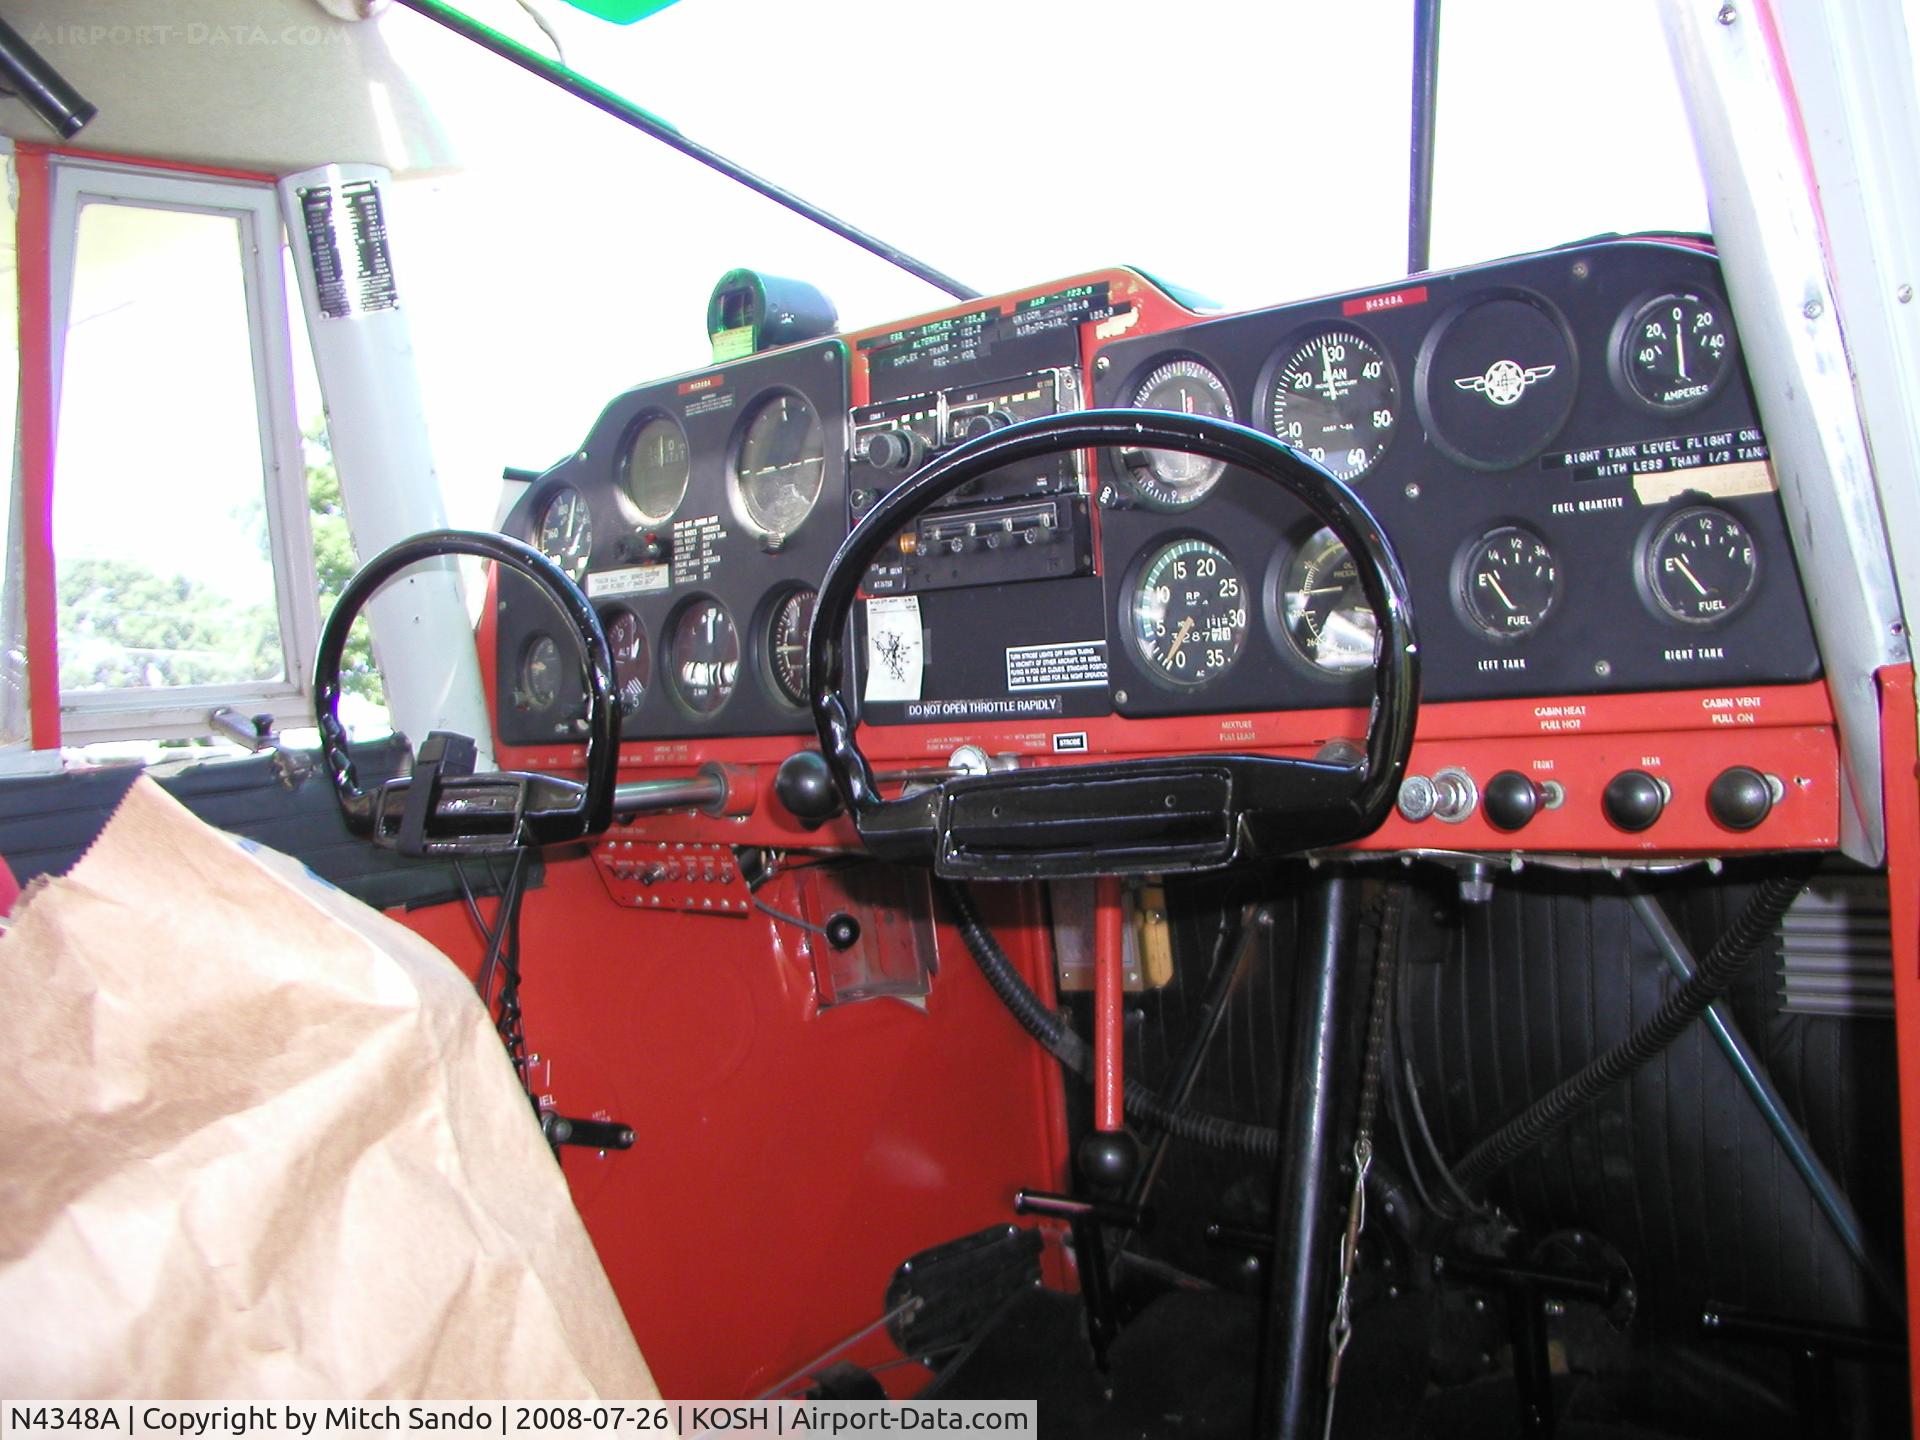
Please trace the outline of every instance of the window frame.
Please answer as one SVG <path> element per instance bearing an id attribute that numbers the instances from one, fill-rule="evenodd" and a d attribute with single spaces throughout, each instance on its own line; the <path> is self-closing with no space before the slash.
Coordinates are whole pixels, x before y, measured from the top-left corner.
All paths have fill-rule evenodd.
<path id="1" fill-rule="evenodd" d="M 214 215 L 236 221 L 248 326 L 269 549 L 285 672 L 279 680 L 229 684 L 59 692 L 62 743 L 192 738 L 212 734 L 211 713 L 229 706 L 248 715 L 271 715 L 276 728 L 311 721 L 312 670 L 319 629 L 304 455 L 296 411 L 282 221 L 276 189 L 270 180 L 250 181 L 53 155 L 49 156 L 50 373 L 47 380 L 57 457 L 67 331 L 71 315 L 79 222 L 85 205 L 106 204 Z M 40 682 L 58 684 L 57 663 Z"/>

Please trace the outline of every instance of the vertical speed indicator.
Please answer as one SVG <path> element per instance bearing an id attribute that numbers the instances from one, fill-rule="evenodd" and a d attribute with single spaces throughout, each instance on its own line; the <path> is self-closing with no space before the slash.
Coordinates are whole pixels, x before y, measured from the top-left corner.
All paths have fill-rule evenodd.
<path id="1" fill-rule="evenodd" d="M 1372 470 L 1389 448 L 1397 425 L 1399 399 L 1396 379 L 1389 361 L 1372 342 L 1350 327 L 1333 327 L 1314 332 L 1288 350 L 1276 367 L 1271 388 L 1270 426 L 1278 439 L 1304 452 L 1343 481 L 1354 482 Z"/>
<path id="2" fill-rule="evenodd" d="M 1129 593 L 1130 626 L 1137 655 L 1151 675 L 1165 683 L 1194 689 L 1212 682 L 1232 666 L 1244 647 L 1248 628 L 1248 608 L 1243 578 L 1231 559 L 1215 545 L 1189 537 L 1161 545 L 1147 556 Z"/>

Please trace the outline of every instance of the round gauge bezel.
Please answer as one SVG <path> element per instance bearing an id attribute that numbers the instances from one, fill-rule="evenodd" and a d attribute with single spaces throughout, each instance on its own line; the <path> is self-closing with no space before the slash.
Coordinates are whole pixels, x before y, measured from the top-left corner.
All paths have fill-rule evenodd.
<path id="1" fill-rule="evenodd" d="M 1152 451 L 1136 450 L 1115 450 L 1111 464 L 1122 484 L 1144 508 L 1162 513 L 1183 513 L 1207 498 L 1228 470 L 1225 461 L 1208 461 L 1209 472 L 1191 495 L 1157 494 L 1154 487 L 1171 490 L 1173 484 L 1158 477 L 1152 467 Z M 1156 374 L 1175 365 L 1190 365 L 1212 377 L 1225 397 L 1228 412 L 1223 418 L 1230 422 L 1238 421 L 1238 406 L 1231 385 L 1221 367 L 1188 349 L 1158 352 L 1134 370 L 1120 392 L 1125 400 L 1124 408 L 1139 409 L 1139 396 Z M 1138 464 L 1132 457 L 1141 457 Z"/>
<path id="2" fill-rule="evenodd" d="M 1574 330 L 1559 306 L 1539 291 L 1519 285 L 1500 284 L 1462 295 L 1437 317 L 1422 338 L 1416 354 L 1412 390 L 1415 413 L 1427 441 L 1450 460 L 1482 474 L 1499 475 L 1516 471 L 1549 451 L 1565 429 L 1577 406 L 1585 364 Z M 1536 427 L 1539 436 L 1511 460 L 1493 460 L 1471 453 L 1441 424 L 1429 393 L 1434 385 L 1435 356 L 1463 318 L 1482 305 L 1508 300 L 1533 308 L 1556 331 L 1567 356 L 1568 384 L 1564 400 L 1548 425 Z"/>
<path id="3" fill-rule="evenodd" d="M 1133 557 L 1125 572 L 1119 593 L 1118 618 L 1125 641 L 1125 649 L 1132 666 L 1152 683 L 1170 693 L 1192 696 L 1203 692 L 1229 675 L 1246 656 L 1253 631 L 1254 610 L 1246 566 L 1234 555 L 1231 549 L 1213 536 L 1202 531 L 1185 529 L 1157 535 Z M 1133 601 L 1146 579 L 1150 566 L 1177 546 L 1199 545 L 1211 550 L 1231 566 L 1239 582 L 1244 616 L 1236 649 L 1214 674 L 1195 680 L 1177 679 L 1161 668 L 1142 650 Z"/>
<path id="4" fill-rule="evenodd" d="M 1644 526 L 1635 549 L 1634 570 L 1636 586 L 1644 603 L 1656 617 L 1691 630 L 1707 630 L 1723 625 L 1746 609 L 1758 592 L 1764 563 L 1761 547 L 1748 520 L 1722 505 L 1691 503 L 1654 517 Z M 1727 608 L 1710 616 L 1694 617 L 1676 613 L 1663 597 L 1655 576 L 1657 551 L 1662 540 L 1692 515 L 1708 513 L 1736 524 L 1745 535 L 1754 558 L 1746 588 L 1742 596 Z"/>
<path id="5" fill-rule="evenodd" d="M 651 634 L 643 617 L 630 605 L 615 602 L 602 607 L 598 611 L 614 662 L 615 695 L 621 704 L 623 721 L 637 714 L 654 687 L 654 648 Z M 621 677 L 621 663 L 613 641 L 614 630 L 618 616 L 629 616 L 637 626 L 644 657 L 639 669 L 641 692 L 639 700 L 630 705 L 626 704 Z"/>
<path id="6" fill-rule="evenodd" d="M 746 648 L 742 641 L 738 624 L 731 611 L 719 597 L 706 592 L 695 592 L 684 597 L 670 612 L 658 647 L 656 663 L 664 689 L 683 714 L 697 721 L 712 721 L 728 708 L 740 691 L 741 670 L 747 660 Z M 736 654 L 734 676 L 720 701 L 710 708 L 702 709 L 687 697 L 682 688 L 674 660 L 675 642 L 689 615 L 704 604 L 711 604 L 724 617 L 733 634 Z"/>
<path id="7" fill-rule="evenodd" d="M 1377 472 L 1393 449 L 1403 426 L 1407 397 L 1399 371 L 1389 351 L 1373 330 L 1348 320 L 1323 319 L 1300 326 L 1288 334 L 1263 362 L 1256 387 L 1256 427 L 1288 444 L 1293 443 L 1280 434 L 1275 411 L 1282 372 L 1307 345 L 1319 337 L 1345 333 L 1368 347 L 1383 363 L 1386 379 L 1394 394 L 1394 421 L 1376 455 L 1357 473 L 1349 477 L 1323 460 L 1316 461 L 1348 486 L 1359 486 Z M 1297 447 L 1311 459 L 1310 447 Z"/>
<path id="8" fill-rule="evenodd" d="M 1338 670 L 1319 665 L 1299 647 L 1286 623 L 1284 597 L 1289 587 L 1286 582 L 1295 558 L 1322 532 L 1332 535 L 1331 526 L 1308 523 L 1289 530 L 1268 563 L 1262 586 L 1262 608 L 1274 649 L 1299 671 L 1330 687 L 1352 686 L 1365 683 L 1369 674 L 1367 666 Z M 1344 546 L 1336 534 L 1332 538 Z"/>
<path id="9" fill-rule="evenodd" d="M 799 697 L 792 696 L 780 681 L 773 630 L 788 603 L 797 595 L 811 594 L 817 603 L 817 588 L 803 581 L 793 581 L 777 585 L 765 595 L 756 610 L 753 630 L 755 655 L 754 667 L 769 698 L 783 708 L 797 711 L 804 710 L 807 704 L 805 681 L 805 637 L 802 638 L 802 680 Z"/>
<path id="10" fill-rule="evenodd" d="M 559 704 L 560 692 L 557 678 L 554 691 L 543 700 L 536 697 L 531 680 L 531 669 L 535 651 L 544 645 L 553 649 L 557 671 L 561 658 L 559 642 L 550 634 L 544 631 L 534 631 L 522 644 L 516 664 L 516 698 L 522 702 L 521 708 L 531 714 L 543 714 L 552 710 Z"/>
<path id="11" fill-rule="evenodd" d="M 775 542 L 768 548 L 776 548 L 795 536 L 819 510 L 822 497 L 827 493 L 828 461 L 834 445 L 827 429 L 827 418 L 808 396 L 791 385 L 777 385 L 758 392 L 744 409 L 729 438 L 726 486 L 730 505 L 739 521 L 765 542 Z M 804 512 L 790 528 L 775 531 L 754 513 L 741 472 L 741 463 L 748 437 L 755 423 L 771 404 L 784 397 L 805 407 L 812 416 L 820 435 L 821 447 L 819 482 Z"/>
<path id="12" fill-rule="evenodd" d="M 560 568 L 577 585 L 583 586 L 592 568 L 592 557 L 599 526 L 591 503 L 584 488 L 570 480 L 556 480 L 543 489 L 531 510 L 532 519 L 530 541 L 534 548 Z M 567 562 L 547 551 L 543 543 L 547 520 L 555 507 L 568 492 L 574 494 L 586 510 L 587 542 L 579 574 L 575 575 Z"/>
<path id="13" fill-rule="evenodd" d="M 1639 319 L 1654 305 L 1678 298 L 1716 302 L 1719 314 L 1731 316 L 1726 300 L 1708 287 L 1678 285 L 1643 291 L 1620 312 L 1610 333 L 1607 354 L 1609 378 L 1617 394 L 1645 413 L 1669 417 L 1684 416 L 1703 408 L 1719 394 L 1739 367 L 1739 339 L 1730 320 L 1722 325 L 1729 341 L 1729 349 L 1719 373 L 1704 393 L 1675 405 L 1658 402 L 1645 396 L 1634 382 L 1633 372 L 1625 356 Z"/>
<path id="14" fill-rule="evenodd" d="M 663 526 L 676 515 L 685 501 L 690 484 L 693 459 L 689 437 L 679 419 L 663 408 L 652 406 L 642 411 L 629 422 L 622 433 L 616 464 L 616 491 L 638 525 Z M 656 424 L 667 424 L 677 434 L 686 453 L 686 472 L 681 479 L 678 492 L 670 506 L 658 513 L 649 510 L 635 493 L 632 464 L 641 435 Z"/>
<path id="15" fill-rule="evenodd" d="M 1458 617 L 1473 635 L 1503 645 L 1521 644 L 1540 632 L 1558 609 L 1565 591 L 1564 562 L 1551 544 L 1533 525 L 1513 520 L 1497 520 L 1458 547 L 1451 568 L 1450 594 Z M 1500 630 L 1489 625 L 1478 617 L 1471 595 L 1470 581 L 1476 559 L 1491 540 L 1510 532 L 1520 534 L 1544 549 L 1553 563 L 1554 575 L 1552 594 L 1533 625 L 1517 631 Z"/>

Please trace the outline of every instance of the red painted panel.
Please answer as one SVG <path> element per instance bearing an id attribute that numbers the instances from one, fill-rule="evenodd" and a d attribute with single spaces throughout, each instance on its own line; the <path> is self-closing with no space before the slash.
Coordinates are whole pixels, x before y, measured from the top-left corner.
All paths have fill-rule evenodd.
<path id="1" fill-rule="evenodd" d="M 563 1165 L 607 1271 L 663 1392 L 681 1399 L 755 1394 L 878 1316 L 894 1267 L 914 1251 L 1011 1218 L 1014 1189 L 1067 1183 L 1058 1068 L 1003 1010 L 950 928 L 940 929 L 940 969 L 925 1009 L 883 1000 L 815 1013 L 810 961 L 792 930 L 760 914 L 748 919 L 616 908 L 586 860 L 549 864 L 546 885 L 526 897 L 522 994 L 529 1047 L 561 1113 L 612 1116 L 634 1126 L 639 1141 L 624 1155 L 567 1151 Z M 1033 983 L 1046 981 L 1045 932 L 1021 909 L 1031 898 L 1002 886 L 979 894 L 1002 942 Z M 397 916 L 472 968 L 478 949 L 463 911 L 445 907 Z M 878 1341 L 855 1353 L 876 1364 L 891 1348 Z M 890 1376 L 908 1384 L 919 1373 L 906 1366 Z"/>
<path id="2" fill-rule="evenodd" d="M 20 380 L 19 433 L 23 531 L 23 572 L 30 693 L 29 706 L 33 749 L 53 749 L 60 745 L 57 633 L 57 584 L 51 531 L 55 431 L 50 268 L 50 185 L 45 151 L 22 144 L 16 148 L 15 167 L 18 183 L 16 222 Z"/>
<path id="3" fill-rule="evenodd" d="M 1909 1315 L 1920 1315 L 1920 1205 L 1915 1202 L 1920 1193 L 1920 741 L 1916 735 L 1915 678 L 1911 664 L 1878 671 L 1882 704 L 1881 729 L 1888 882 L 1896 1013 L 1904 1193 L 1904 1227 Z M 1909 1383 L 1916 1433 L 1920 1433 L 1920 1326 L 1909 1326 Z"/>

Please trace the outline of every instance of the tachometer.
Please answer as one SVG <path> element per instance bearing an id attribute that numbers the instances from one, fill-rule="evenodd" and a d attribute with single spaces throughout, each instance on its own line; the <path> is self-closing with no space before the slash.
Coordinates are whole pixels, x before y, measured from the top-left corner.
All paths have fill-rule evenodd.
<path id="1" fill-rule="evenodd" d="M 740 650 L 737 629 L 726 609 L 716 600 L 702 597 L 685 606 L 674 626 L 668 652 L 669 672 L 675 694 L 695 715 L 712 715 L 723 707 L 732 695 L 738 677 Z"/>
<path id="2" fill-rule="evenodd" d="M 588 571 L 593 539 L 591 515 L 585 497 L 572 486 L 563 486 L 556 490 L 543 509 L 535 532 L 537 548 L 560 567 L 576 584 L 581 583 Z"/>
<path id="3" fill-rule="evenodd" d="M 780 695 L 795 707 L 807 704 L 807 647 L 817 594 L 812 588 L 790 590 L 773 609 L 766 634 L 766 651 L 770 673 Z"/>
<path id="4" fill-rule="evenodd" d="M 650 648 L 644 623 L 630 610 L 620 605 L 603 613 L 603 624 L 613 658 L 615 687 L 625 715 L 632 715 L 639 707 L 644 697 L 650 666 Z"/>
<path id="5" fill-rule="evenodd" d="M 1242 653 L 1247 633 L 1247 599 L 1241 573 L 1224 551 L 1205 541 L 1189 537 L 1160 546 L 1145 559 L 1130 595 L 1131 626 L 1137 654 L 1152 676 L 1180 687 L 1199 687 L 1218 679 Z"/>
<path id="6" fill-rule="evenodd" d="M 1516 526 L 1502 526 L 1471 543 L 1462 554 L 1459 570 L 1459 599 L 1472 625 L 1493 638 L 1505 640 L 1529 636 L 1551 613 L 1560 590 L 1558 564 L 1549 547 L 1531 532 Z"/>
<path id="7" fill-rule="evenodd" d="M 646 420 L 634 434 L 621 461 L 621 483 L 645 522 L 653 524 L 664 522 L 676 512 L 685 494 L 689 476 L 689 453 L 687 440 L 679 425 L 672 418 L 657 414 Z"/>
<path id="8" fill-rule="evenodd" d="M 1752 595 L 1757 578 L 1757 554 L 1754 541 L 1744 525 L 1730 513 L 1710 505 L 1684 508 L 1663 521 L 1649 538 L 1642 557 L 1642 573 L 1648 590 L 1659 609 L 1671 618 L 1688 624 L 1711 625 L 1726 619 Z"/>
<path id="9" fill-rule="evenodd" d="M 781 390 L 764 400 L 750 417 L 736 453 L 733 480 L 742 510 L 749 522 L 776 543 L 799 528 L 819 498 L 825 472 L 824 431 L 819 417 L 809 402 L 797 394 Z"/>
<path id="10" fill-rule="evenodd" d="M 1366 669 L 1375 662 L 1377 622 L 1359 581 L 1357 569 L 1346 547 L 1328 528 L 1321 528 L 1296 549 L 1289 558 L 1281 578 L 1278 609 L 1283 634 L 1298 656 L 1321 672 L 1342 675 Z"/>
<path id="11" fill-rule="evenodd" d="M 1276 368 L 1272 384 L 1270 421 L 1275 436 L 1307 454 L 1345 482 L 1360 479 L 1378 463 L 1392 441 L 1398 416 L 1399 396 L 1392 367 L 1378 348 L 1350 326 L 1319 330 L 1294 346 Z"/>
<path id="12" fill-rule="evenodd" d="M 1173 510 L 1194 504 L 1210 490 L 1225 470 L 1225 462 L 1175 451 L 1124 449 L 1119 454 L 1134 489 L 1146 503 L 1158 509 Z M 1235 418 L 1231 397 L 1223 380 L 1215 372 L 1195 359 L 1176 358 L 1155 366 L 1134 388 L 1130 402 L 1133 407 L 1193 414 L 1230 421 Z"/>

